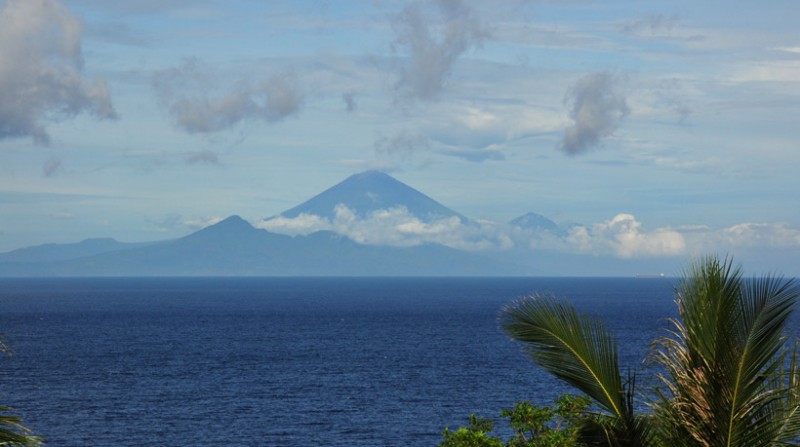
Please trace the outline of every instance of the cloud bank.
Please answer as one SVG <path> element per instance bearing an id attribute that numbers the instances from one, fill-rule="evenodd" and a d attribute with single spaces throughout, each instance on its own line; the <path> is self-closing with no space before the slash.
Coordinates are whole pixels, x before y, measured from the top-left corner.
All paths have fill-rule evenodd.
<path id="1" fill-rule="evenodd" d="M 800 249 L 800 230 L 783 223 L 744 223 L 722 228 L 700 226 L 647 228 L 631 214 L 622 213 L 602 222 L 585 225 L 573 225 L 556 229 L 535 228 L 483 221 L 463 221 L 456 216 L 425 223 L 401 207 L 375 211 L 362 219 L 344 205 L 338 205 L 332 220 L 315 215 L 302 214 L 294 218 L 279 216 L 259 222 L 255 225 L 268 231 L 296 236 L 309 234 L 319 231 L 331 231 L 345 236 L 359 243 L 372 245 L 413 246 L 428 243 L 435 243 L 458 249 L 474 251 L 501 251 L 514 250 L 518 254 L 543 250 L 579 255 L 625 259 L 645 259 L 679 257 L 717 252 L 734 254 L 767 247 L 779 247 L 791 250 Z"/>
<path id="2" fill-rule="evenodd" d="M 330 220 L 316 215 L 302 214 L 294 218 L 279 216 L 257 223 L 257 227 L 273 232 L 292 235 L 305 235 L 320 231 L 331 231 L 344 235 L 358 243 L 374 245 L 407 246 L 414 246 L 426 243 L 435 243 L 463 250 L 481 250 L 510 248 L 513 244 L 510 237 L 490 222 L 465 222 L 456 216 L 426 222 L 416 217 L 403 207 L 399 207 L 374 211 L 364 218 L 358 217 L 356 213 L 345 205 L 340 204 L 335 209 L 334 218 Z"/>
<path id="3" fill-rule="evenodd" d="M 413 3 L 401 11 L 394 19 L 392 24 L 395 35 L 393 50 L 407 57 L 400 62 L 400 78 L 395 86 L 400 92 L 413 98 L 428 100 L 436 98 L 443 89 L 455 62 L 463 53 L 479 45 L 489 34 L 466 3 L 460 0 L 435 0 L 432 8 L 424 8 L 429 3 Z"/>
<path id="4" fill-rule="evenodd" d="M 216 94 L 219 75 L 210 67 L 195 59 L 187 59 L 179 66 L 158 71 L 153 76 L 152 85 L 160 101 L 167 109 L 178 128 L 190 133 L 209 133 L 218 132 L 232 127 L 244 120 L 254 119 L 270 123 L 278 121 L 298 112 L 303 100 L 303 95 L 294 81 L 287 75 L 274 75 L 254 82 L 248 79 L 238 79 L 222 93 Z"/>
<path id="5" fill-rule="evenodd" d="M 579 79 L 573 87 L 568 98 L 571 104 L 570 115 L 573 123 L 565 129 L 563 138 L 558 147 L 568 155 L 576 155 L 584 153 L 599 145 L 602 139 L 612 135 L 630 111 L 625 97 L 619 90 L 619 81 L 618 77 L 608 72 L 597 72 L 585 76 Z"/>
<path id="6" fill-rule="evenodd" d="M 335 210 L 335 217 L 331 220 L 315 215 L 302 214 L 294 218 L 279 216 L 257 223 L 257 227 L 273 232 L 291 235 L 306 235 L 319 231 L 332 231 L 364 244 L 400 246 L 413 246 L 426 243 L 435 243 L 458 249 L 477 251 L 484 250 L 507 250 L 517 246 L 526 249 L 546 249 L 566 252 L 630 258 L 668 256 L 680 255 L 686 250 L 686 245 L 682 235 L 673 230 L 664 228 L 646 232 L 632 214 L 619 214 L 609 221 L 587 226 L 574 226 L 565 231 L 554 232 L 540 229 L 523 228 L 486 221 L 463 221 L 456 216 L 425 223 L 402 207 L 376 211 L 361 219 L 345 205 L 338 205 Z"/>
<path id="7" fill-rule="evenodd" d="M 676 231 L 666 228 L 661 228 L 647 232 L 643 231 L 642 225 L 632 214 L 619 214 L 610 220 L 589 226 L 579 226 L 573 227 L 566 238 L 569 245 L 581 252 L 603 255 L 609 254 L 621 258 L 631 258 L 661 256 L 678 256 L 686 251 L 686 243 L 683 236 Z"/>
<path id="8" fill-rule="evenodd" d="M 1 4 L 0 15 L 0 139 L 30 137 L 36 144 L 45 145 L 51 140 L 46 128 L 46 123 L 71 118 L 82 113 L 88 113 L 99 118 L 112 118 L 116 115 L 111 103 L 110 93 L 105 81 L 99 79 L 91 80 L 82 77 L 83 63 L 81 44 L 83 30 L 81 22 L 61 2 L 54 0 L 9 0 Z"/>

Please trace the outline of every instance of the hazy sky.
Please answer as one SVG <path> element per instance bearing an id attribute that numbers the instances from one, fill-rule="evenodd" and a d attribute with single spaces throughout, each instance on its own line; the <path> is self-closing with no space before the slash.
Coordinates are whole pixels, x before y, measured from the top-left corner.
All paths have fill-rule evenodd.
<path id="1" fill-rule="evenodd" d="M 502 246 L 500 224 L 529 211 L 581 226 L 562 243 L 564 249 L 623 257 L 686 256 L 699 252 L 759 253 L 788 274 L 800 270 L 800 126 L 800 1 L 701 1 L 382 1 L 0 0 L 0 252 L 44 242 L 75 242 L 88 237 L 112 237 L 126 242 L 180 237 L 222 217 L 237 214 L 253 222 L 286 210 L 354 173 L 379 168 L 467 216 L 485 220 L 485 229 Z"/>

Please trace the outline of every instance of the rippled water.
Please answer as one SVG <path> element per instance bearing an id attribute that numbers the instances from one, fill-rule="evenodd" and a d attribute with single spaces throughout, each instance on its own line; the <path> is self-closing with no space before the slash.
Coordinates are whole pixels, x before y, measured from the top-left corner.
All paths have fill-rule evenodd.
<path id="1" fill-rule="evenodd" d="M 532 292 L 551 292 L 606 320 L 619 336 L 624 364 L 635 369 L 664 318 L 675 313 L 669 280 L 601 279 L 295 279 L 212 278 L 206 279 L 0 279 L 0 329 L 15 352 L 12 358 L 0 359 L 0 402 L 12 406 L 50 446 L 184 446 L 207 445 L 244 446 L 436 446 L 443 428 L 461 426 L 471 412 L 493 417 L 520 398 L 545 403 L 569 389 L 535 367 L 498 328 L 497 317 L 502 306 Z"/>

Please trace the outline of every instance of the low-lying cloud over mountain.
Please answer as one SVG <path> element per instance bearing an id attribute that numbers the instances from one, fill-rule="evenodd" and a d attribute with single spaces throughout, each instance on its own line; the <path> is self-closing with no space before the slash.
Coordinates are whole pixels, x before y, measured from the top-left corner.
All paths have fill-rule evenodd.
<path id="1" fill-rule="evenodd" d="M 137 245 L 123 244 L 110 239 L 90 240 L 77 244 L 36 246 L 0 255 L 0 275 L 218 275 L 382 275 L 393 274 L 426 275 L 622 275 L 658 271 L 677 272 L 688 256 L 712 253 L 730 253 L 757 269 L 770 264 L 765 247 L 788 259 L 800 258 L 800 229 L 785 224 L 743 223 L 721 229 L 695 225 L 649 228 L 630 213 L 619 213 L 604 221 L 591 224 L 560 224 L 544 216 L 530 212 L 507 223 L 470 219 L 383 172 L 369 171 L 350 177 L 305 202 L 278 215 L 256 222 L 253 226 L 237 216 L 185 223 L 201 230 L 179 239 Z"/>
<path id="2" fill-rule="evenodd" d="M 710 252 L 720 252 L 745 255 L 756 247 L 781 247 L 800 252 L 800 230 L 785 224 L 745 223 L 719 228 L 704 226 L 658 227 L 650 228 L 630 213 L 619 213 L 601 222 L 586 224 L 559 224 L 541 215 L 530 213 L 506 223 L 469 219 L 437 203 L 437 207 L 448 211 L 434 217 L 415 207 L 407 206 L 401 194 L 390 199 L 388 195 L 370 194 L 368 181 L 364 181 L 348 193 L 359 191 L 369 204 L 357 201 L 358 194 L 340 194 L 336 186 L 300 206 L 279 215 L 256 223 L 257 227 L 274 232 L 292 235 L 307 235 L 319 231 L 331 231 L 363 244 L 405 247 L 433 243 L 461 250 L 502 253 L 512 251 L 521 256 L 543 250 L 565 254 L 635 260 L 660 258 L 680 260 Z M 382 173 L 374 171 L 352 177 L 341 184 L 346 186 L 356 178 L 389 181 L 405 193 L 422 194 Z"/>

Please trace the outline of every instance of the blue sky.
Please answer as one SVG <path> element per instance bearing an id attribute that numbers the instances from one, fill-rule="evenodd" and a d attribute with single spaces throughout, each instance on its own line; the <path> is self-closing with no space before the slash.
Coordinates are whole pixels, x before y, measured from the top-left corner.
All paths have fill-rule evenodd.
<path id="1" fill-rule="evenodd" d="M 0 0 L 0 252 L 47 242 L 74 242 L 91 237 L 111 237 L 128 242 L 178 237 L 235 213 L 254 223 L 286 210 L 354 173 L 379 168 L 458 211 L 483 222 L 487 246 L 546 247 L 598 256 L 684 259 L 700 253 L 730 253 L 767 269 L 800 274 L 800 157 L 797 120 L 800 115 L 800 4 L 794 1 L 666 1 L 344 1 L 210 1 Z M 519 239 L 503 224 L 529 210 L 575 227 L 560 240 Z M 446 234 L 450 246 L 461 230 L 446 226 L 422 228 L 419 234 Z M 389 233 L 412 217 L 395 216 L 395 220 L 359 223 L 361 227 L 380 224 Z"/>

